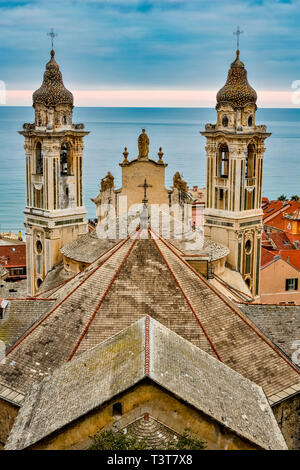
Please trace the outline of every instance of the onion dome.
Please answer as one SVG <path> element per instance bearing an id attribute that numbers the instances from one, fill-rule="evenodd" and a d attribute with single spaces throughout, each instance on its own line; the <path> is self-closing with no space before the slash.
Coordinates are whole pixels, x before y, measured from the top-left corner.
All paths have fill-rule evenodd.
<path id="1" fill-rule="evenodd" d="M 57 105 L 62 104 L 73 106 L 73 96 L 71 92 L 65 88 L 62 77 L 62 74 L 59 69 L 59 65 L 57 63 L 54 58 L 55 53 L 54 50 L 51 50 L 51 57 L 50 61 L 46 65 L 46 70 L 44 74 L 43 82 L 40 88 L 33 93 L 33 107 L 37 104 L 42 104 L 48 107 Z"/>
<path id="2" fill-rule="evenodd" d="M 240 51 L 238 49 L 236 52 L 236 58 L 228 72 L 227 80 L 224 86 L 218 91 L 217 96 L 217 108 L 222 104 L 230 104 L 233 108 L 237 108 L 242 107 L 249 103 L 255 104 L 257 99 L 257 95 L 255 91 L 249 84 L 247 78 L 247 72 L 242 61 L 240 60 L 239 55 Z"/>

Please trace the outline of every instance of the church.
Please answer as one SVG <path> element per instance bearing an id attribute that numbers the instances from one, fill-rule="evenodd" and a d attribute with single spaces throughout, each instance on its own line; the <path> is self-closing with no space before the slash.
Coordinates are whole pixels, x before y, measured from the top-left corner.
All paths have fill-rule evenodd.
<path id="1" fill-rule="evenodd" d="M 217 124 L 207 124 L 201 133 L 206 137 L 206 207 L 198 225 L 191 223 L 190 214 L 195 201 L 187 183 L 175 172 L 172 188 L 165 188 L 166 159 L 160 146 L 156 157 L 151 156 L 150 139 L 144 128 L 138 137 L 137 156 L 130 160 L 126 146 L 121 164 L 122 182 L 120 189 L 115 187 L 113 174 L 109 172 L 101 181 L 100 193 L 94 197 L 98 225 L 87 233 L 83 183 L 84 138 L 88 135 L 83 123 L 73 124 L 73 95 L 64 85 L 60 69 L 52 49 L 42 85 L 33 95 L 34 123 L 24 123 L 21 133 L 25 139 L 26 167 L 26 203 L 25 214 L 28 292 L 26 298 L 6 299 L 0 311 L 0 339 L 6 343 L 6 354 L 0 366 L 0 447 L 7 449 L 88 449 L 90 437 L 107 428 L 130 432 L 140 438 L 151 435 L 157 449 L 168 439 L 176 439 L 187 427 L 212 449 L 300 449 L 300 369 L 291 359 L 289 327 L 281 324 L 280 328 L 266 331 L 263 321 L 258 327 L 255 320 L 262 307 L 259 303 L 260 281 L 260 250 L 263 225 L 261 204 L 263 175 L 264 141 L 270 135 L 264 125 L 255 124 L 257 92 L 248 84 L 247 73 L 238 49 L 228 72 L 226 83 L 217 94 Z M 285 318 L 297 324 L 288 311 Z M 273 317 L 282 313 L 279 306 Z"/>

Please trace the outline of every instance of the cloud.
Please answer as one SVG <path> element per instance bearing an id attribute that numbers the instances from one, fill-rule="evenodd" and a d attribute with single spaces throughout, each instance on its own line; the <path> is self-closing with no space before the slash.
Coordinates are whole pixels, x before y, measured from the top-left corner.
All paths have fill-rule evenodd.
<path id="1" fill-rule="evenodd" d="M 255 88 L 287 91 L 292 81 L 300 78 L 299 53 L 299 39 L 300 1 L 255 1 L 187 0 L 80 0 L 50 1 L 40 0 L 16 1 L 0 1 L 0 48 L 3 59 L 0 71 L 0 78 L 6 82 L 8 89 L 32 89 L 40 85 L 44 68 L 49 52 L 49 39 L 46 34 L 52 26 L 59 34 L 55 41 L 56 56 L 64 75 L 64 79 L 70 88 L 91 89 L 183 89 L 207 89 L 211 87 L 217 89 L 224 84 L 230 62 L 234 59 L 235 39 L 233 33 L 238 23 L 244 32 L 241 37 L 241 56 L 247 68 L 250 82 Z"/>

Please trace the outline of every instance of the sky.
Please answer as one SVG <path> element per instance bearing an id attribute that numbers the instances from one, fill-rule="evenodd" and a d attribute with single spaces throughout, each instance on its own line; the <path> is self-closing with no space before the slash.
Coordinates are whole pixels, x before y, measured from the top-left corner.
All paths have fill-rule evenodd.
<path id="1" fill-rule="evenodd" d="M 249 83 L 258 91 L 258 105 L 266 107 L 299 107 L 300 91 L 300 0 L 226 0 L 52 0 L 22 0 L 0 1 L 0 88 L 6 88 L 6 105 L 31 105 L 31 93 L 40 86 L 51 46 L 47 32 L 53 27 L 58 36 L 55 40 L 56 59 L 63 73 L 65 85 L 74 93 L 76 106 L 179 106 L 186 107 L 215 106 L 215 93 L 225 84 L 228 68 L 235 57 L 236 37 L 233 33 L 239 25 L 243 33 L 240 37 L 241 58 L 247 68 Z"/>

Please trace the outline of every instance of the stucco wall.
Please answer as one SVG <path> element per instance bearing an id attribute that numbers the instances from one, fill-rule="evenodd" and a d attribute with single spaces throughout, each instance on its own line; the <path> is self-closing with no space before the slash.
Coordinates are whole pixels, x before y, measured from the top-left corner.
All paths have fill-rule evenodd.
<path id="1" fill-rule="evenodd" d="M 284 302 L 294 301 L 296 305 L 300 305 L 300 272 L 282 259 L 279 259 L 260 270 L 261 276 L 260 303 L 275 304 L 283 301 Z M 285 289 L 286 278 L 298 278 L 298 290 L 296 291 L 292 290 L 287 292 Z"/>

